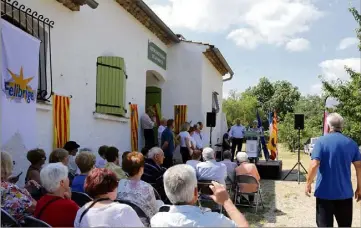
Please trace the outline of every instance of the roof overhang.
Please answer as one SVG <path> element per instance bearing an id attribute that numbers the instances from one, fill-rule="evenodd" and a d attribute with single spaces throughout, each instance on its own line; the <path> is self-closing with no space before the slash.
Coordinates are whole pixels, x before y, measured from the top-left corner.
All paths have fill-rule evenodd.
<path id="1" fill-rule="evenodd" d="M 218 71 L 222 76 L 224 82 L 227 81 L 231 80 L 233 77 L 234 73 L 222 54 L 219 49 L 213 46 L 214 45 L 209 45 L 209 48 L 204 52 L 203 53 L 206 57 L 213 65 Z"/>
<path id="2" fill-rule="evenodd" d="M 99 3 L 95 0 L 55 0 L 58 1 L 60 3 L 61 3 L 66 7 L 72 11 L 80 11 L 80 7 L 84 5 L 87 5 L 93 9 L 96 9 L 98 7 Z"/>
<path id="3" fill-rule="evenodd" d="M 164 44 L 168 45 L 174 43 L 179 43 L 180 41 L 176 35 L 158 16 L 150 9 L 148 5 L 141 0 L 114 0 L 118 3 L 129 13 L 133 16 L 142 24 L 160 39 Z"/>

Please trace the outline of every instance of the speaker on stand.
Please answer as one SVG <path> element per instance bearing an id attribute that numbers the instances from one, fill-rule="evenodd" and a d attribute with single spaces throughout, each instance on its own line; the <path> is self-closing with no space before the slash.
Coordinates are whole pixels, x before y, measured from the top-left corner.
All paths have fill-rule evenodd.
<path id="1" fill-rule="evenodd" d="M 216 128 L 216 112 L 207 112 L 206 119 L 206 126 L 209 127 L 210 127 L 210 134 L 209 145 L 212 149 L 212 131 L 215 126 Z M 217 150 L 216 153 L 217 155 Z"/>
<path id="2" fill-rule="evenodd" d="M 301 166 L 307 175 L 307 171 L 302 164 L 300 160 L 300 142 L 301 144 L 300 137 L 300 131 L 304 129 L 304 114 L 295 114 L 294 125 L 294 129 L 297 130 L 298 130 L 298 160 L 296 164 L 293 167 L 287 174 L 284 178 L 284 180 L 288 177 L 291 172 L 298 166 L 298 184 L 300 184 L 300 174 Z"/>

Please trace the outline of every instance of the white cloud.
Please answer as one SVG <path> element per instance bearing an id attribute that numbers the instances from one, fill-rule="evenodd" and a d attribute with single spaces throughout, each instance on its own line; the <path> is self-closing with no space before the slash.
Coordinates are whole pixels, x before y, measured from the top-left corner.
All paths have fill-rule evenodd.
<path id="1" fill-rule="evenodd" d="M 357 38 L 353 37 L 349 37 L 345 38 L 341 40 L 339 45 L 338 48 L 340 50 L 344 50 L 350 47 L 358 44 L 359 40 Z"/>
<path id="2" fill-rule="evenodd" d="M 352 68 L 355 71 L 360 72 L 361 70 L 361 58 L 350 58 L 346 59 L 341 59 L 327 60 L 320 63 L 319 65 L 321 68 L 322 72 L 322 76 L 324 76 L 326 80 L 332 81 L 333 80 L 337 80 L 338 78 L 342 80 L 348 80 L 349 76 L 345 70 L 345 66 Z"/>
<path id="3" fill-rule="evenodd" d="M 223 1 L 217 0 L 168 0 L 166 4 L 156 4 L 154 0 L 147 0 L 146 2 L 159 17 L 172 28 L 185 28 L 196 31 L 207 32 L 217 32 L 226 30 L 233 24 L 239 22 L 239 18 L 245 11 L 241 6 L 245 3 L 253 1 L 251 0 L 227 0 Z"/>
<path id="4" fill-rule="evenodd" d="M 311 94 L 315 94 L 320 95 L 322 94 L 322 84 L 320 83 L 316 84 L 315 84 L 311 86 Z"/>
<path id="5" fill-rule="evenodd" d="M 345 66 L 349 67 L 355 71 L 357 72 L 361 72 L 361 58 L 349 58 L 347 59 L 339 59 L 327 60 L 320 63 L 319 66 L 321 69 L 321 74 L 325 79 L 326 80 L 331 82 L 338 79 L 345 80 L 349 80 L 349 76 L 345 69 Z M 313 84 L 310 88 L 311 95 L 312 94 L 316 94 L 321 95 L 322 93 L 322 85 L 323 84 L 319 83 L 317 84 Z M 331 98 L 331 104 L 333 102 Z M 330 99 L 328 99 L 328 103 L 329 101 Z"/>
<path id="6" fill-rule="evenodd" d="M 262 44 L 284 45 L 298 35 L 309 30 L 312 22 L 320 18 L 324 14 L 309 0 L 222 0 L 168 0 L 166 4 L 156 3 L 156 0 L 147 0 L 151 8 L 173 29 L 180 28 L 184 28 L 200 32 L 227 32 L 231 28 L 235 28 L 226 36 L 240 47 L 253 49 Z"/>
<path id="7" fill-rule="evenodd" d="M 290 40 L 286 45 L 286 49 L 292 52 L 299 52 L 307 50 L 310 46 L 310 42 L 306 39 L 302 38 L 297 38 Z"/>
<path id="8" fill-rule="evenodd" d="M 262 36 L 261 36 L 253 31 L 253 30 L 247 28 L 243 29 L 240 29 L 234 30 L 228 34 L 227 38 L 233 40 L 236 44 L 238 46 L 249 49 L 255 49 L 258 45 L 258 44 L 262 42 L 263 40 Z"/>

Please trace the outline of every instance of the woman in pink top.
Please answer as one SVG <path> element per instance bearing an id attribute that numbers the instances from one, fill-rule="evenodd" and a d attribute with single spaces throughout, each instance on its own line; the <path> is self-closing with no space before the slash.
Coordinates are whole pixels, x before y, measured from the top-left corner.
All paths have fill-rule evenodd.
<path id="1" fill-rule="evenodd" d="M 240 164 L 235 170 L 237 176 L 240 175 L 249 175 L 255 177 L 257 181 L 260 181 L 260 176 L 258 172 L 257 168 L 255 164 L 249 162 L 247 153 L 243 152 L 238 152 L 236 156 L 238 161 Z M 240 191 L 244 193 L 252 193 L 257 191 L 257 184 L 240 184 L 239 187 L 240 187 Z M 249 200 L 251 204 L 253 203 L 254 199 L 254 195 L 249 195 Z"/>

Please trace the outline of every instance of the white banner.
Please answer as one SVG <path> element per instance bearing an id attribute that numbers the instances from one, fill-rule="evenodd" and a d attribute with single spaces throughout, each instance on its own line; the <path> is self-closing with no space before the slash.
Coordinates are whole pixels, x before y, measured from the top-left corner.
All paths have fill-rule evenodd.
<path id="1" fill-rule="evenodd" d="M 36 136 L 37 132 L 36 117 L 36 100 L 38 84 L 39 53 L 40 41 L 4 20 L 1 21 L 2 55 L 1 104 L 2 120 L 1 118 L 2 144 L 2 151 L 6 151 L 10 153 L 15 163 L 13 174 L 16 175 L 23 171 L 18 183 L 21 187 L 23 185 L 27 169 L 30 164 L 27 160 L 26 156 L 28 150 L 33 149 L 37 146 L 37 141 Z"/>
<path id="2" fill-rule="evenodd" d="M 247 140 L 246 143 L 246 153 L 247 153 L 249 158 L 257 158 L 258 156 L 258 141 L 256 140 Z"/>

